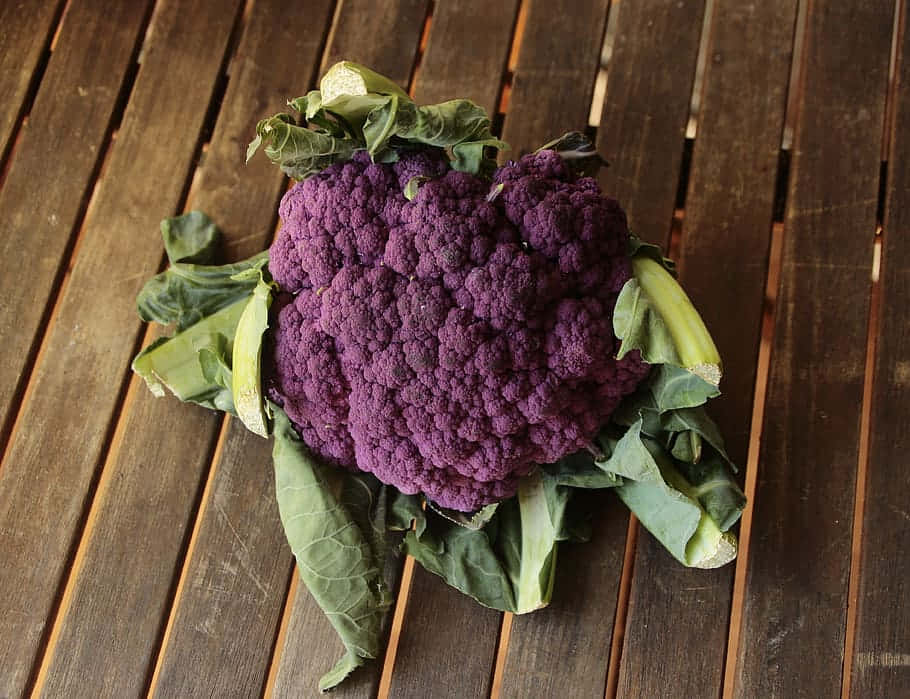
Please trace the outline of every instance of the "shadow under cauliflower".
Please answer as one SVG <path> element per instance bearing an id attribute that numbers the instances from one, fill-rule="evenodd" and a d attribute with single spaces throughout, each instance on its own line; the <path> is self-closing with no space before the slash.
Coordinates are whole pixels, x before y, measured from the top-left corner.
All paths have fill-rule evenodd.
<path id="1" fill-rule="evenodd" d="M 632 392 L 650 370 L 635 351 L 618 361 L 611 317 L 618 293 L 631 274 L 626 218 L 616 201 L 603 196 L 594 178 L 575 177 L 555 151 L 541 151 L 501 167 L 490 181 L 450 168 L 442 150 L 406 151 L 395 164 L 372 163 L 365 152 L 296 184 L 283 198 L 279 212 L 284 223 L 270 252 L 270 271 L 282 290 L 275 305 L 278 323 L 270 346 L 269 396 L 282 406 L 308 447 L 330 463 L 368 471 L 407 494 L 422 492 L 440 506 L 468 512 L 515 494 L 520 476 L 589 445 L 624 396 Z M 403 191 L 414 176 L 429 177 L 409 202 Z"/>

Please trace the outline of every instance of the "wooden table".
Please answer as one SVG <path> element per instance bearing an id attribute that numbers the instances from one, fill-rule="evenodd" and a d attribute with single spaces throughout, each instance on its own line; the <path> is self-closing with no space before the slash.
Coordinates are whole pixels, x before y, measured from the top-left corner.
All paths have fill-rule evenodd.
<path id="1" fill-rule="evenodd" d="M 0 696 L 96 697 L 309 696 L 342 648 L 295 575 L 275 506 L 268 444 L 232 420 L 170 399 L 157 400 L 128 370 L 131 357 L 152 338 L 134 313 L 134 298 L 143 281 L 163 265 L 158 219 L 195 207 L 224 224 L 229 258 L 242 258 L 266 246 L 276 226 L 276 204 L 287 184 L 264 157 L 242 165 L 255 122 L 313 86 L 324 68 L 343 57 L 366 63 L 406 86 L 419 102 L 466 95 L 486 107 L 516 154 L 571 128 L 587 128 L 612 163 L 601 183 L 626 206 L 634 232 L 669 247 L 726 360 L 725 395 L 715 408 L 751 501 L 740 530 L 742 549 L 737 565 L 711 571 L 682 569 L 609 497 L 589 545 L 563 546 L 554 603 L 542 612 L 515 618 L 480 607 L 406 562 L 388 654 L 337 692 L 340 697 L 507 697 L 896 697 L 910 694 L 910 409 L 910 43 L 906 1 L 885 0 L 742 1 L 730 0 L 339 0 L 119 0 L 3 1 L 0 5 L 0 443 Z"/>

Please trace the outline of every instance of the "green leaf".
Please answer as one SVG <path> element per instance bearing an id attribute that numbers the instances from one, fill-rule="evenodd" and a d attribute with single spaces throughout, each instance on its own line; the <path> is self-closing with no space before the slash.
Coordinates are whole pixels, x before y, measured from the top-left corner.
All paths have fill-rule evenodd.
<path id="1" fill-rule="evenodd" d="M 636 278 L 632 277 L 623 286 L 617 299 L 613 315 L 613 326 L 616 337 L 621 339 L 621 344 L 616 356 L 619 360 L 632 350 L 639 350 L 644 361 L 650 364 L 669 364 L 681 366 L 682 362 L 679 356 L 672 336 L 661 314 L 656 311 Z"/>
<path id="2" fill-rule="evenodd" d="M 695 433 L 712 447 L 726 462 L 732 468 L 736 471 L 736 467 L 728 457 L 722 436 L 718 427 L 710 417 L 703 406 L 692 407 L 669 411 L 660 417 L 664 432 L 679 432 L 690 431 Z"/>
<path id="3" fill-rule="evenodd" d="M 484 606 L 516 613 L 530 612 L 549 603 L 553 589 L 558 541 L 582 537 L 587 533 L 581 517 L 568 520 L 570 489 L 562 486 L 545 472 L 537 471 L 521 479 L 517 495 L 481 512 L 486 520 L 480 528 L 465 526 L 464 522 L 454 521 L 432 509 L 427 513 L 427 526 L 424 532 L 407 532 L 404 549 L 429 571 L 444 578 L 449 585 L 472 597 Z"/>
<path id="4" fill-rule="evenodd" d="M 721 360 L 716 347 L 701 317 L 682 288 L 662 263 L 645 254 L 638 253 L 632 257 L 633 277 L 626 282 L 619 295 L 614 312 L 614 334 L 623 341 L 617 356 L 621 357 L 631 350 L 639 350 L 643 359 L 650 364 L 671 364 L 688 370 L 717 386 L 721 377 Z"/>
<path id="5" fill-rule="evenodd" d="M 434 512 L 447 519 L 466 528 L 474 530 L 480 529 L 488 523 L 496 513 L 499 503 L 494 502 L 474 512 L 464 512 L 442 507 L 436 504 L 431 501 L 427 500 L 427 504 Z"/>
<path id="6" fill-rule="evenodd" d="M 623 484 L 616 487 L 615 491 L 648 531 L 676 558 L 685 565 L 693 567 L 715 567 L 725 564 L 735 556 L 735 539 L 721 530 L 715 521 L 699 502 L 698 493 L 676 468 L 671 458 L 656 441 L 642 437 L 640 420 L 629 428 L 616 445 L 612 455 L 603 465 L 624 479 Z"/>
<path id="7" fill-rule="evenodd" d="M 720 395 L 718 388 L 701 377 L 683 368 L 669 364 L 662 364 L 654 367 L 649 377 L 647 385 L 653 396 L 658 411 L 663 412 L 680 408 L 688 408 L 703 405 L 710 399 Z"/>
<path id="8" fill-rule="evenodd" d="M 170 338 L 161 338 L 147 347 L 133 360 L 132 368 L 135 373 L 144 379 L 150 390 L 157 396 L 163 396 L 166 388 L 183 401 L 193 402 L 212 409 L 233 412 L 233 403 L 230 390 L 226 388 L 224 369 L 230 366 L 233 340 L 238 322 L 246 305 L 246 299 L 242 298 L 206 317 Z M 224 368 L 216 368 L 215 364 L 223 364 Z"/>
<path id="9" fill-rule="evenodd" d="M 392 80 L 360 64 L 350 61 L 341 61 L 332 65 L 320 81 L 320 89 L 324 102 L 331 102 L 341 95 L 366 95 L 370 93 L 377 93 L 381 95 L 393 95 L 402 98 L 408 98 L 408 94 Z"/>
<path id="10" fill-rule="evenodd" d="M 234 403 L 237 415 L 248 429 L 259 436 L 269 437 L 269 417 L 262 391 L 261 376 L 261 350 L 265 331 L 269 326 L 269 310 L 273 285 L 265 280 L 262 270 L 247 270 L 233 277 L 234 281 L 246 280 L 254 271 L 258 276 L 258 280 L 238 322 L 234 338 L 234 346 L 232 366 L 233 375 L 231 384 Z"/>
<path id="11" fill-rule="evenodd" d="M 503 611 L 515 611 L 515 596 L 510 578 L 490 540 L 490 531 L 496 532 L 496 526 L 475 530 L 470 530 L 428 511 L 426 530 L 420 535 L 413 531 L 407 531 L 404 542 L 404 550 L 427 570 L 441 577 L 451 586 L 470 596 L 482 605 Z"/>
<path id="12" fill-rule="evenodd" d="M 384 619 L 392 599 L 389 583 L 382 576 L 382 563 L 386 554 L 385 523 L 388 493 L 385 487 L 369 474 L 346 473 L 321 463 L 311 455 L 281 409 L 272 405 L 274 416 L 274 440 L 273 456 L 279 512 L 287 538 L 296 558 L 301 578 L 343 642 L 346 652 L 333 669 L 320 680 L 320 689 L 324 691 L 338 684 L 352 671 L 368 659 L 377 657 L 381 650 Z"/>
<path id="13" fill-rule="evenodd" d="M 691 485 L 692 491 L 702 506 L 716 523 L 721 531 L 728 531 L 739 519 L 747 502 L 746 497 L 729 471 L 726 460 L 709 448 L 697 463 L 678 463 L 679 470 Z"/>
<path id="14" fill-rule="evenodd" d="M 392 499 L 389 511 L 389 528 L 394 531 L 405 531 L 411 529 L 413 525 L 418 536 L 422 535 L 426 527 L 426 518 L 423 508 L 423 498 L 416 494 L 410 495 L 401 493 L 398 489 L 393 489 Z"/>
<path id="15" fill-rule="evenodd" d="M 417 175 L 409 179 L 404 190 L 404 196 L 408 201 L 412 201 L 416 197 L 419 186 L 433 178 L 422 175 Z"/>
<path id="16" fill-rule="evenodd" d="M 543 466 L 544 470 L 560 485 L 584 489 L 592 489 L 611 488 L 621 483 L 622 479 L 617 475 L 600 467 L 591 454 L 586 452 L 579 452 L 565 456 L 554 464 Z"/>
<path id="17" fill-rule="evenodd" d="M 213 264 L 220 236 L 220 232 L 216 225 L 207 215 L 200 211 L 192 211 L 180 216 L 164 219 L 159 223 L 168 259 L 171 264 L 181 262 L 208 265 Z"/>
<path id="18" fill-rule="evenodd" d="M 631 257 L 642 256 L 647 257 L 658 263 L 662 266 L 675 277 L 676 275 L 676 265 L 674 261 L 663 256 L 661 247 L 645 241 L 632 234 L 629 238 L 628 245 L 628 255 Z"/>
<path id="19" fill-rule="evenodd" d="M 251 158 L 258 148 L 264 144 L 266 156 L 281 168 L 284 173 L 295 179 L 303 179 L 322 170 L 335 162 L 349 160 L 362 146 L 350 139 L 340 138 L 296 125 L 292 117 L 286 114 L 279 114 L 257 123 L 257 136 L 247 150 L 247 161 Z"/>
<path id="20" fill-rule="evenodd" d="M 184 330 L 208 316 L 250 295 L 256 284 L 256 279 L 234 279 L 239 274 L 249 269 L 258 270 L 264 268 L 268 260 L 268 251 L 264 251 L 246 260 L 228 265 L 213 266 L 176 263 L 147 282 L 137 297 L 138 312 L 142 320 L 166 325 L 174 322 L 178 331 Z"/>

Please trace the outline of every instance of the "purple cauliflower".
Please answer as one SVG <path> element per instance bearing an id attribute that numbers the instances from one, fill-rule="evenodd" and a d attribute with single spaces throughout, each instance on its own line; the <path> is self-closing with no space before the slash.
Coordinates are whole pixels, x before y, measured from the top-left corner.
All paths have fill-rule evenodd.
<path id="1" fill-rule="evenodd" d="M 329 463 L 368 471 L 407 494 L 421 492 L 440 506 L 468 512 L 515 493 L 520 476 L 588 445 L 623 397 L 633 391 L 649 369 L 634 352 L 617 362 L 611 315 L 619 291 L 630 275 L 625 214 L 614 200 L 604 197 L 594 179 L 574 176 L 557 153 L 543 150 L 501 167 L 490 181 L 451 169 L 442 151 L 430 149 L 404 154 L 396 164 L 372 163 L 364 153 L 298 183 L 283 198 L 279 212 L 284 223 L 270 252 L 270 269 L 280 288 L 268 393 L 281 405 L 308 446 Z M 402 194 L 406 184 L 417 175 L 428 176 L 411 202 Z"/>

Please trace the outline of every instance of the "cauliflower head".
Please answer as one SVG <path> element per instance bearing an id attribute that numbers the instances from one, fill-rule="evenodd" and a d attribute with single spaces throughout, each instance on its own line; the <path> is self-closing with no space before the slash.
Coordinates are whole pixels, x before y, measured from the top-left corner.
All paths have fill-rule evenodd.
<path id="1" fill-rule="evenodd" d="M 439 506 L 467 512 L 515 494 L 520 476 L 588 445 L 624 396 L 632 392 L 649 370 L 636 351 L 617 361 L 611 314 L 619 291 L 631 275 L 626 218 L 616 201 L 604 196 L 593 178 L 576 176 L 555 151 L 543 150 L 502 166 L 490 180 L 452 169 L 442 149 L 405 151 L 396 163 L 374 163 L 365 152 L 301 181 L 286 193 L 279 208 L 283 225 L 270 251 L 270 271 L 280 287 L 270 351 L 269 396 L 281 405 L 310 449 L 328 462 L 369 472 L 407 494 L 421 492 Z M 405 186 L 416 176 L 425 178 L 411 201 L 404 195 Z"/>

